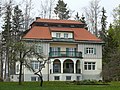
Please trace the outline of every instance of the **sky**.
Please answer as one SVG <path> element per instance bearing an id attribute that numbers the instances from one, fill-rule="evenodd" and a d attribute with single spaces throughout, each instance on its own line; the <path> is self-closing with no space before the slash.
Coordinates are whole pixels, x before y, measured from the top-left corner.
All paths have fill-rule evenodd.
<path id="1" fill-rule="evenodd" d="M 83 9 L 84 7 L 88 7 L 91 0 L 64 0 L 65 3 L 67 3 L 68 8 L 72 10 L 73 11 L 74 11 L 73 15 L 77 14 L 75 13 L 78 12 L 79 12 L 79 15 L 82 15 L 84 11 Z M 120 4 L 120 0 L 100 0 L 100 3 L 99 4 L 101 8 L 104 7 L 107 12 L 106 15 L 108 16 L 107 20 L 109 20 L 107 21 L 112 23 L 113 19 L 112 14 L 114 12 L 112 12 L 114 8 L 118 6 Z M 34 18 L 39 16 L 38 11 L 39 13 L 40 5 L 41 5 L 40 2 L 42 1 L 43 2 L 46 0 L 36 0 L 32 0 L 33 4 L 32 2 L 33 6 L 32 6 L 34 9 L 32 13 L 33 17 Z M 26 1 L 24 0 L 14 0 L 16 4 L 17 3 L 22 1 Z M 6 0 L 0 0 L 3 2 L 8 1 Z M 0 27 L 2 25 L 1 21 L 0 23 Z M 55 4 L 56 4 L 58 0 L 54 0 L 56 1 Z M 22 6 L 22 3 L 21 4 Z"/>

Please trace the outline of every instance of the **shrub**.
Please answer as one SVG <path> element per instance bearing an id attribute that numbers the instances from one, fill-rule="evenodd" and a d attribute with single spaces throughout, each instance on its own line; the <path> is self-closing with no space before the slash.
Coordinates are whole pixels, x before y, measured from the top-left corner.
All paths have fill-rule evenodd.
<path id="1" fill-rule="evenodd" d="M 82 81 L 77 81 L 76 84 L 79 85 L 97 85 L 99 83 L 95 80 L 84 80 Z"/>
<path id="2" fill-rule="evenodd" d="M 1 76 L 0 78 L 0 82 L 3 82 L 3 78 Z"/>

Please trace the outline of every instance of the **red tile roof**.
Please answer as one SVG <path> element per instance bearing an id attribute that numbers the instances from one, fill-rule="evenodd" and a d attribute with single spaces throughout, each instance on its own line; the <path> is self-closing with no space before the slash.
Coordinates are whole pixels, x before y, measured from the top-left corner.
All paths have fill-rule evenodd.
<path id="1" fill-rule="evenodd" d="M 34 22 L 41 22 L 54 23 L 60 23 L 73 24 L 83 24 L 83 23 L 78 21 L 72 20 L 65 20 L 53 19 L 38 19 Z"/>
<path id="2" fill-rule="evenodd" d="M 29 32 L 22 38 L 27 39 L 52 39 L 50 32 L 48 27 L 46 27 L 34 26 L 34 27 L 29 30 L 31 31 L 27 31 Z"/>
<path id="3" fill-rule="evenodd" d="M 74 39 L 80 41 L 87 41 L 85 40 L 92 41 L 101 41 L 101 40 L 97 38 L 97 37 L 93 35 L 88 31 L 83 28 L 61 28 L 57 27 L 59 28 L 55 27 L 49 27 L 51 28 L 45 27 L 35 26 L 22 38 L 27 39 L 46 39 L 44 40 L 48 39 L 52 39 L 51 32 L 52 31 L 69 31 L 74 33 Z"/>

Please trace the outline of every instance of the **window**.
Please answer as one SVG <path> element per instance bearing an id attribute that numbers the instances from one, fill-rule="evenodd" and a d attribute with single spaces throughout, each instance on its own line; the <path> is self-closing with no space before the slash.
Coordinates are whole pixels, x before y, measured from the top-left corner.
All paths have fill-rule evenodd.
<path id="1" fill-rule="evenodd" d="M 32 61 L 31 64 L 32 68 L 35 69 L 39 69 L 39 62 L 37 61 Z"/>
<path id="2" fill-rule="evenodd" d="M 61 71 L 60 72 L 61 68 L 60 70 L 60 64 L 59 63 L 55 63 L 53 67 L 53 72 L 56 73 L 60 73 Z"/>
<path id="3" fill-rule="evenodd" d="M 66 48 L 66 52 L 67 56 L 75 56 L 75 54 L 76 48 Z"/>
<path id="4" fill-rule="evenodd" d="M 31 77 L 31 81 L 36 81 L 36 77 Z"/>
<path id="5" fill-rule="evenodd" d="M 60 47 L 50 47 L 50 51 L 53 57 L 54 56 L 59 56 L 60 54 Z"/>
<path id="6" fill-rule="evenodd" d="M 68 33 L 64 33 L 64 38 L 68 38 Z"/>
<path id="7" fill-rule="evenodd" d="M 80 76 L 78 76 L 76 77 L 77 81 L 80 81 Z"/>
<path id="8" fill-rule="evenodd" d="M 54 76 L 54 80 L 60 80 L 60 77 L 58 76 Z"/>
<path id="9" fill-rule="evenodd" d="M 85 54 L 96 54 L 96 48 L 85 48 Z"/>
<path id="10" fill-rule="evenodd" d="M 60 38 L 61 37 L 61 33 L 56 33 L 56 38 Z"/>
<path id="11" fill-rule="evenodd" d="M 84 70 L 95 70 L 95 62 L 84 62 Z"/>
<path id="12" fill-rule="evenodd" d="M 71 80 L 71 76 L 66 76 L 66 80 Z"/>
<path id="13" fill-rule="evenodd" d="M 19 63 L 16 67 L 16 72 L 19 72 Z"/>

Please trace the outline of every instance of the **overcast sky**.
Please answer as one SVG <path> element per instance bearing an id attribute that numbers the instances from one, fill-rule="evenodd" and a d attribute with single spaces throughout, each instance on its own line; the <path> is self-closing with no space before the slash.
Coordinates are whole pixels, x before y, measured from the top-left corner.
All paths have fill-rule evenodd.
<path id="1" fill-rule="evenodd" d="M 85 7 L 89 6 L 89 2 L 92 0 L 64 0 L 65 3 L 67 3 L 67 5 L 69 8 L 70 9 L 74 11 L 74 14 L 76 14 L 76 12 L 80 12 L 79 13 L 81 16 L 83 12 L 84 12 L 83 7 Z M 120 4 L 120 0 L 100 0 L 99 6 L 100 4 L 101 8 L 104 7 L 107 12 L 107 14 L 106 14 L 108 17 L 108 21 L 111 22 L 112 22 L 113 17 L 112 19 L 112 13 L 113 9 L 119 5 Z M 34 7 L 33 14 L 33 18 L 38 17 L 39 13 L 38 15 L 38 9 L 40 9 L 40 4 L 41 6 L 40 2 L 42 1 L 46 1 L 44 0 L 32 0 L 33 4 L 33 9 Z M 15 0 L 14 0 L 16 3 L 22 1 L 24 0 Z M 8 0 L 1 0 L 3 2 Z M 57 4 L 57 2 L 59 0 L 55 0 Z M 23 1 L 27 1 L 25 0 Z"/>
<path id="2" fill-rule="evenodd" d="M 83 7 L 85 7 L 89 5 L 89 2 L 92 0 L 64 0 L 64 3 L 65 1 L 68 5 L 70 9 L 77 11 L 81 13 L 85 12 L 83 11 Z M 100 0 L 100 3 L 99 3 L 101 7 L 104 7 L 107 12 L 108 19 L 111 21 L 112 21 L 112 13 L 113 9 L 119 5 L 120 4 L 120 0 Z"/>

